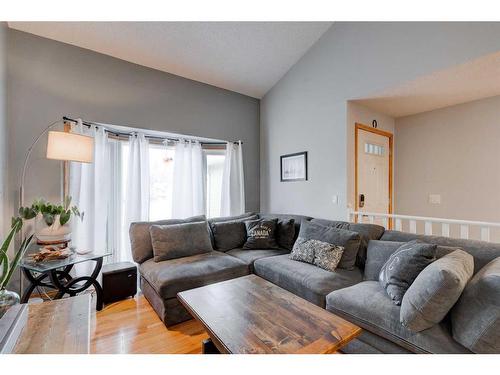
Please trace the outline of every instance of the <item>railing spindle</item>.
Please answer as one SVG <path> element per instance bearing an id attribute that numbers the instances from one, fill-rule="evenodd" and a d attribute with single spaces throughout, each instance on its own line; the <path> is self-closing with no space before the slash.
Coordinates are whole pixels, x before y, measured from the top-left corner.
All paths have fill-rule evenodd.
<path id="1" fill-rule="evenodd" d="M 450 227 L 448 223 L 442 223 L 442 236 L 446 237 L 450 237 Z"/>
<path id="2" fill-rule="evenodd" d="M 432 222 L 428 221 L 426 221 L 425 224 L 425 235 L 432 235 Z"/>
<path id="3" fill-rule="evenodd" d="M 468 239 L 469 235 L 469 226 L 467 225 L 460 225 L 460 238 L 463 239 Z"/>
<path id="4" fill-rule="evenodd" d="M 481 240 L 484 241 L 490 241 L 490 228 L 488 227 L 481 227 Z"/>
<path id="5" fill-rule="evenodd" d="M 397 218 L 395 222 L 395 230 L 400 231 L 402 231 L 402 220 L 398 218 Z"/>
<path id="6" fill-rule="evenodd" d="M 387 229 L 388 227 L 388 221 L 387 217 L 383 217 L 382 220 L 382 226 Z"/>
<path id="7" fill-rule="evenodd" d="M 375 220 L 374 216 L 370 215 L 369 217 L 369 221 L 372 225 L 373 224 Z"/>
<path id="8" fill-rule="evenodd" d="M 410 233 L 415 234 L 417 233 L 417 229 L 416 220 L 410 220 L 409 224 L 410 228 L 408 229 L 410 229 Z"/>

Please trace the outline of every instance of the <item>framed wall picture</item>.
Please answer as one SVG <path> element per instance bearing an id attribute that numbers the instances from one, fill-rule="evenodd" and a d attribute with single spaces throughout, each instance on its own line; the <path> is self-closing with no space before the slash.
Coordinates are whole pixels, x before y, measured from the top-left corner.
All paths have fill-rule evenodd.
<path id="1" fill-rule="evenodd" d="M 308 179 L 307 152 L 298 152 L 300 153 L 289 154 L 280 156 L 280 162 L 281 166 L 280 170 L 281 174 L 281 182 L 300 181 L 304 181 Z"/>

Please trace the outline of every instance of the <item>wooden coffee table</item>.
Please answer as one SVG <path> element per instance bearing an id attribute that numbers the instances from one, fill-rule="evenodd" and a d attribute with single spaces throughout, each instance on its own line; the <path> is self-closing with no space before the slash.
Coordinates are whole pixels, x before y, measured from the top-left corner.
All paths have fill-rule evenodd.
<path id="1" fill-rule="evenodd" d="M 255 275 L 250 275 L 178 293 L 177 297 L 186 308 L 206 329 L 213 343 L 220 353 L 248 354 L 253 353 L 315 354 L 335 352 L 361 333 L 361 329 L 357 326 L 269 282 Z M 203 352 L 210 352 L 210 343 L 205 343 Z"/>

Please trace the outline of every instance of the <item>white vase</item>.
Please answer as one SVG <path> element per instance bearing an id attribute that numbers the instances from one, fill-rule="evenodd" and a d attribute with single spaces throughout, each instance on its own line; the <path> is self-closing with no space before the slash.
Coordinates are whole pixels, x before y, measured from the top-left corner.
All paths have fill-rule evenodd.
<path id="1" fill-rule="evenodd" d="M 48 243 L 69 241 L 71 236 L 71 230 L 70 219 L 66 224 L 62 225 L 60 223 L 60 215 L 55 215 L 54 222 L 51 226 L 48 226 L 45 221 L 42 214 L 38 214 L 35 219 L 35 235 L 39 242 L 43 242 Z"/>

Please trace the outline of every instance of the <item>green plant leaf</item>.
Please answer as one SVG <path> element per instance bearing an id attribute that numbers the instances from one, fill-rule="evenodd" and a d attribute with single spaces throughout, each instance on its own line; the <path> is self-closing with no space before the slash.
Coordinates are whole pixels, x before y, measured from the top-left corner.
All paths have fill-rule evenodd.
<path id="1" fill-rule="evenodd" d="M 0 264 L 2 267 L 2 273 L 0 277 L 0 285 L 2 285 L 4 280 L 7 276 L 9 268 L 9 261 L 7 256 L 6 253 L 2 252 L 0 252 Z"/>
<path id="2" fill-rule="evenodd" d="M 22 225 L 22 220 L 19 218 L 13 218 L 12 220 L 12 224 L 11 229 L 5 240 L 0 248 L 0 253 L 2 253 L 6 254 L 12 240 L 15 234 L 21 229 Z"/>
<path id="3" fill-rule="evenodd" d="M 60 223 L 62 226 L 66 224 L 70 219 L 71 215 L 71 211 L 69 210 L 65 211 L 60 214 Z"/>
<path id="4" fill-rule="evenodd" d="M 29 220 L 35 217 L 37 214 L 33 208 L 29 207 L 21 207 L 19 210 L 19 215 L 20 215 L 22 219 Z"/>
<path id="5" fill-rule="evenodd" d="M 15 255 L 10 265 L 9 270 L 6 277 L 3 277 L 2 283 L 0 284 L 0 288 L 5 288 L 5 287 L 9 282 L 11 277 L 19 262 L 24 255 L 25 252 L 31 243 L 32 239 L 33 239 L 33 235 L 32 235 L 27 238 L 24 239 L 21 244 L 19 249 Z"/>
<path id="6" fill-rule="evenodd" d="M 44 213 L 43 216 L 45 223 L 49 226 L 51 226 L 54 222 L 54 215 L 51 213 Z"/>

